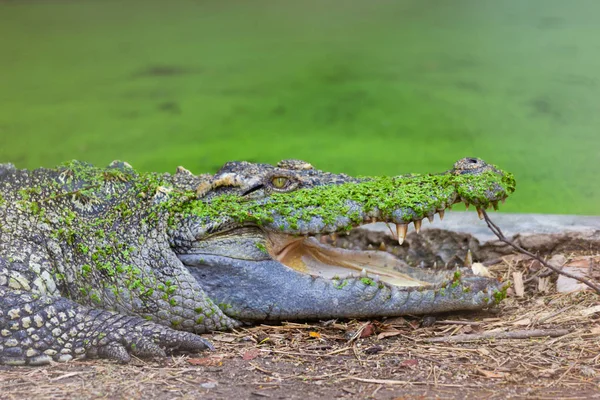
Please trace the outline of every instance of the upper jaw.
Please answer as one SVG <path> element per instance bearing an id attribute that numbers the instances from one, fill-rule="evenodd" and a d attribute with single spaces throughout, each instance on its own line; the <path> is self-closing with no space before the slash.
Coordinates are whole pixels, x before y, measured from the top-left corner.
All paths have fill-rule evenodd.
<path id="1" fill-rule="evenodd" d="M 394 210 L 388 215 L 376 206 L 366 211 L 364 206 L 354 201 L 349 200 L 344 203 L 346 212 L 326 221 L 327 216 L 315 215 L 306 216 L 291 220 L 289 216 L 273 215 L 273 221 L 265 223 L 265 228 L 270 231 L 303 236 L 335 233 L 348 231 L 352 228 L 366 224 L 380 222 L 395 223 L 398 238 L 404 239 L 409 223 L 413 223 L 416 230 L 420 230 L 422 219 L 427 218 L 431 221 L 437 213 L 442 220 L 445 210 L 456 201 L 456 196 L 449 196 L 435 204 L 421 204 L 418 209 L 411 207 L 400 207 Z"/>
<path id="2" fill-rule="evenodd" d="M 396 224 L 396 236 L 401 244 L 410 223 L 414 224 L 415 230 L 419 230 L 423 219 L 428 218 L 431 222 L 437 213 L 442 219 L 446 209 L 457 203 L 474 204 L 481 219 L 483 210 L 490 207 L 497 209 L 499 201 L 503 201 L 514 189 L 514 180 L 511 175 L 493 169 L 475 174 L 449 174 L 366 178 L 359 183 L 347 184 L 328 189 L 314 188 L 305 194 L 291 193 L 289 202 L 296 201 L 296 204 L 282 208 L 266 198 L 262 205 L 269 215 L 262 223 L 269 230 L 294 235 L 312 235 L 347 231 L 357 226 L 378 221 Z"/>
<path id="3" fill-rule="evenodd" d="M 453 204 L 464 203 L 468 208 L 470 204 L 468 199 L 461 198 L 457 193 L 427 207 L 422 206 L 417 209 L 409 207 L 402 207 L 395 210 L 385 218 L 377 206 L 366 212 L 358 203 L 351 201 L 346 201 L 348 213 L 338 216 L 332 221 L 326 222 L 322 216 L 316 215 L 305 218 L 299 218 L 292 223 L 288 217 L 282 217 L 276 214 L 272 221 L 265 223 L 264 228 L 273 234 L 289 235 L 291 237 L 312 236 L 345 232 L 357 227 L 367 224 L 379 222 L 387 222 L 392 236 L 402 245 L 406 237 L 410 224 L 414 225 L 414 229 L 418 234 L 422 225 L 422 221 L 426 218 L 433 223 L 436 213 L 439 219 L 443 220 L 446 210 L 451 208 Z M 492 206 L 497 210 L 499 200 L 505 200 L 503 196 L 493 197 L 485 203 L 480 201 L 475 204 L 480 219 L 484 219 L 482 210 Z"/>
<path id="4" fill-rule="evenodd" d="M 263 197 L 255 198 L 232 194 L 217 195 L 193 203 L 187 211 L 191 217 L 185 219 L 181 232 L 175 232 L 176 239 L 182 241 L 200 240 L 227 227 L 254 225 L 262 227 L 268 231 L 291 235 L 313 235 L 347 231 L 357 226 L 378 221 L 396 224 L 395 235 L 402 244 L 409 224 L 413 223 L 416 230 L 420 229 L 421 222 L 424 218 L 433 219 L 436 213 L 442 218 L 446 209 L 458 202 L 473 204 L 480 210 L 493 205 L 496 209 L 498 201 L 503 200 L 514 190 L 514 180 L 511 174 L 499 170 L 478 159 L 469 158 L 458 161 L 452 170 L 436 175 L 408 175 L 392 177 L 368 177 L 331 182 L 319 183 L 318 174 L 310 185 L 285 193 L 271 193 Z"/>

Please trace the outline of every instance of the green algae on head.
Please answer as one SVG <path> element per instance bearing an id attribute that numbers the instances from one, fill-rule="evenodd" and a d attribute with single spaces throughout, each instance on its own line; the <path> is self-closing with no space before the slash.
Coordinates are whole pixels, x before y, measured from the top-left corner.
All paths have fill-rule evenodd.
<path id="1" fill-rule="evenodd" d="M 340 182 L 328 182 L 306 185 L 299 179 L 297 185 L 298 189 L 286 192 L 272 192 L 257 196 L 245 196 L 231 191 L 211 197 L 208 201 L 194 201 L 189 205 L 191 214 L 212 222 L 231 222 L 239 224 L 255 224 L 271 230 L 276 230 L 291 234 L 307 235 L 348 230 L 367 222 L 382 221 L 398 224 L 398 234 L 406 233 L 404 225 L 414 221 L 417 230 L 423 217 L 431 219 L 437 213 L 443 214 L 445 209 L 458 202 L 473 203 L 479 208 L 496 207 L 499 200 L 503 200 L 515 190 L 514 176 L 475 158 L 467 158 L 458 161 L 451 170 L 441 174 L 415 174 L 392 177 L 368 177 L 340 179 Z"/>

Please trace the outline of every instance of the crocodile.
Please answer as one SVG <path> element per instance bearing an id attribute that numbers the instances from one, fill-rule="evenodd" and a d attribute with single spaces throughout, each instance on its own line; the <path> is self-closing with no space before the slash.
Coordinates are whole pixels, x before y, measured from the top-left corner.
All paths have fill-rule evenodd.
<path id="1" fill-rule="evenodd" d="M 200 334 L 264 321 L 313 320 L 336 318 L 366 318 L 480 309 L 492 306 L 503 297 L 502 283 L 460 268 L 432 269 L 411 267 L 388 252 L 372 249 L 345 249 L 336 247 L 327 239 L 379 220 L 396 226 L 394 235 L 401 246 L 410 224 L 418 231 L 424 218 L 443 217 L 444 211 L 456 203 L 474 204 L 479 211 L 501 202 L 516 189 L 513 175 L 474 157 L 458 160 L 450 170 L 436 174 L 412 174 L 389 177 L 357 177 L 320 171 L 304 160 L 284 160 L 275 165 L 229 161 L 215 174 L 195 175 L 181 166 L 174 174 L 137 172 L 128 163 L 117 161 L 102 169 L 76 160 L 51 169 L 20 170 L 11 164 L 0 164 L 0 365 L 38 365 L 81 358 L 105 358 L 127 363 L 132 357 L 159 357 L 176 352 L 196 352 L 213 348 Z"/>

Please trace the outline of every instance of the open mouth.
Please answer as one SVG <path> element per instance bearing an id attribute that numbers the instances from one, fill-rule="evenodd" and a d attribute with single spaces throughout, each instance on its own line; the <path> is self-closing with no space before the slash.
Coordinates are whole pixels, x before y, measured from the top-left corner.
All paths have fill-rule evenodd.
<path id="1" fill-rule="evenodd" d="M 442 271 L 411 267 L 407 263 L 390 252 L 389 245 L 379 249 L 372 246 L 366 248 L 358 246 L 346 246 L 347 240 L 340 246 L 337 234 L 305 236 L 301 237 L 274 232 L 268 232 L 267 250 L 272 258 L 293 269 L 306 274 L 327 279 L 339 280 L 360 278 L 370 283 L 380 284 L 382 283 L 400 287 L 434 287 L 452 278 L 453 271 Z M 390 234 L 397 242 L 397 246 L 401 245 L 406 237 L 408 229 L 408 224 L 396 224 L 395 229 L 389 224 Z M 379 221 L 370 220 L 346 233 L 339 234 L 341 236 L 358 233 L 365 224 Z M 421 230 L 421 220 L 414 220 L 413 224 L 416 232 Z M 441 210 L 440 220 L 444 215 Z M 433 223 L 433 216 L 429 219 Z"/>

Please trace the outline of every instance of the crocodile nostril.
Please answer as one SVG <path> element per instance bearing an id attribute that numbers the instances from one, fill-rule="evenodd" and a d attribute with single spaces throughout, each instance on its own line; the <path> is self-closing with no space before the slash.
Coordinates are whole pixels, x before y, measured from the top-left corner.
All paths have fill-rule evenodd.
<path id="1" fill-rule="evenodd" d="M 475 158 L 468 158 L 468 162 L 472 164 L 478 163 L 478 160 Z"/>

